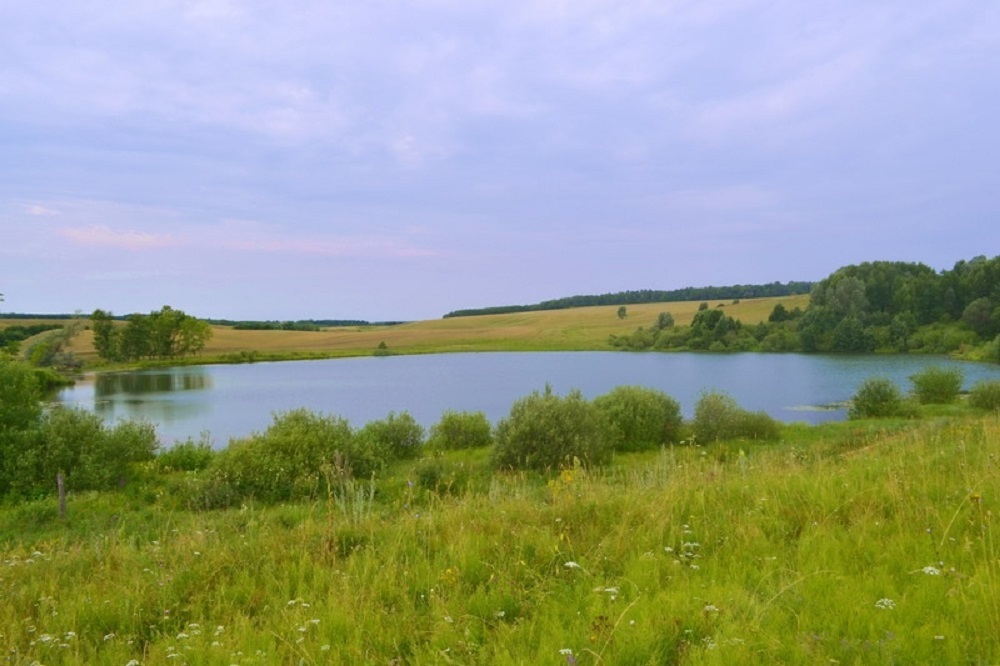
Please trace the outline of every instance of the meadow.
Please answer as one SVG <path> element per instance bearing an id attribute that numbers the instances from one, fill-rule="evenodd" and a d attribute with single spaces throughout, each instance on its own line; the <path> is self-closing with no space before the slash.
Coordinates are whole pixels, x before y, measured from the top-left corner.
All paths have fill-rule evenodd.
<path id="1" fill-rule="evenodd" d="M 509 314 L 427 320 L 391 326 L 337 327 L 316 332 L 306 331 L 239 330 L 226 326 L 213 326 L 213 335 L 199 355 L 183 362 L 245 361 L 371 355 L 383 342 L 391 353 L 433 353 L 467 351 L 564 351 L 609 349 L 609 335 L 629 335 L 639 326 L 651 326 L 661 312 L 671 312 L 677 325 L 690 325 L 701 301 L 629 305 L 625 319 L 617 317 L 618 306 L 604 306 Z M 710 307 L 723 307 L 726 313 L 750 325 L 765 321 L 778 302 L 789 309 L 808 306 L 809 295 L 774 298 L 746 299 L 739 302 L 711 302 Z M 69 349 L 88 362 L 97 361 L 91 330 L 83 330 L 72 340 Z"/>
<path id="2" fill-rule="evenodd" d="M 926 411 L 922 419 L 854 421 L 817 426 L 783 425 L 779 442 L 684 443 L 643 453 L 619 454 L 601 469 L 570 468 L 555 474 L 492 471 L 485 449 L 448 451 L 396 463 L 376 480 L 352 480 L 318 501 L 204 511 L 188 506 L 192 473 L 147 473 L 118 492 L 72 494 L 67 518 L 60 518 L 54 498 L 0 507 L 0 659 L 19 664 L 524 664 L 995 663 L 1000 657 L 1000 554 L 992 536 L 1000 484 L 1000 418 L 952 406 Z"/>

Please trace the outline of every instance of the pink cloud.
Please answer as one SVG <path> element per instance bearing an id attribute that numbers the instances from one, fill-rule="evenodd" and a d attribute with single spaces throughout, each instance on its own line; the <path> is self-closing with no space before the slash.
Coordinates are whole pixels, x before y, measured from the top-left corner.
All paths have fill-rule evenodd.
<path id="1" fill-rule="evenodd" d="M 145 233 L 132 230 L 117 231 L 103 225 L 92 225 L 87 227 L 61 229 L 58 233 L 79 245 L 95 247 L 111 247 L 130 250 L 143 250 L 174 246 L 181 243 L 178 239 L 168 234 L 161 234 Z"/>

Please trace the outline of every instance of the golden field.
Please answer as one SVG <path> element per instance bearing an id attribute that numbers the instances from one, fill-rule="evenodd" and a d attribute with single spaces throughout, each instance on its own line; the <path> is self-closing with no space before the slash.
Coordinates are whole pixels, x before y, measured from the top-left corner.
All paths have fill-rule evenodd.
<path id="1" fill-rule="evenodd" d="M 600 306 L 544 311 L 426 320 L 391 326 L 339 327 L 316 332 L 294 331 L 258 331 L 236 330 L 228 326 L 215 326 L 213 335 L 200 357 L 209 359 L 254 352 L 264 357 L 282 356 L 353 356 L 371 354 L 383 341 L 392 353 L 432 353 L 466 351 L 559 351 L 607 349 L 609 335 L 629 334 L 641 326 L 651 326 L 661 312 L 671 312 L 677 325 L 689 325 L 701 301 L 627 305 L 626 319 L 617 317 L 618 306 Z M 710 302 L 711 307 L 724 307 L 726 313 L 750 325 L 765 321 L 777 303 L 782 303 L 789 309 L 808 306 L 808 295 Z M 90 330 L 84 330 L 72 341 L 71 350 L 88 360 L 96 358 Z M 0 320 L 0 326 L 24 323 L 24 320 Z"/>

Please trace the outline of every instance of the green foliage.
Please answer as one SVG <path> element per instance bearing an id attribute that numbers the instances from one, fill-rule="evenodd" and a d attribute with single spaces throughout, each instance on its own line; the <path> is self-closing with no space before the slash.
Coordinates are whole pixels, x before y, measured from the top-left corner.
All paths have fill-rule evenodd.
<path id="1" fill-rule="evenodd" d="M 751 412 L 740 407 L 736 401 L 726 393 L 713 391 L 703 393 L 696 404 L 692 424 L 692 428 L 696 441 L 703 443 L 722 440 L 742 439 L 761 440 L 777 440 L 780 436 L 780 425 L 771 417 L 763 412 Z"/>
<path id="2" fill-rule="evenodd" d="M 25 467 L 30 472 L 33 461 L 30 452 L 37 446 L 42 412 L 39 400 L 40 394 L 36 376 L 32 369 L 25 364 L 0 355 L 0 497 L 14 493 L 20 494 L 31 483 L 26 481 Z"/>
<path id="3" fill-rule="evenodd" d="M 131 361 L 148 358 L 176 358 L 200 352 L 213 333 L 209 324 L 168 306 L 147 315 L 133 314 L 128 317 L 125 326 L 119 326 L 114 322 L 112 313 L 96 309 L 91 316 L 91 326 L 94 333 L 94 345 L 98 355 L 107 360 L 116 361 Z"/>
<path id="4" fill-rule="evenodd" d="M 453 450 L 475 448 L 488 446 L 493 443 L 491 424 L 483 412 L 462 412 L 447 410 L 442 415 L 438 422 L 432 426 L 427 446 L 435 450 Z"/>
<path id="5" fill-rule="evenodd" d="M 913 392 L 920 404 L 950 404 L 956 401 L 961 390 L 964 379 L 964 375 L 962 371 L 956 368 L 950 369 L 935 366 L 931 366 L 909 377 L 913 385 Z"/>
<path id="6" fill-rule="evenodd" d="M 654 389 L 636 386 L 620 386 L 597 398 L 592 402 L 604 415 L 615 431 L 614 448 L 620 451 L 636 451 L 654 448 L 667 444 L 677 442 L 683 421 L 679 403 L 661 391 Z"/>
<path id="7" fill-rule="evenodd" d="M 852 398 L 849 417 L 853 419 L 899 417 L 900 416 L 912 416 L 914 410 L 904 399 L 903 395 L 897 385 L 887 378 L 875 377 L 864 381 Z"/>
<path id="8" fill-rule="evenodd" d="M 5 348 L 9 351 L 16 350 L 17 343 L 21 342 L 39 333 L 61 328 L 61 325 L 55 324 L 37 324 L 35 325 L 14 325 L 0 328 L 0 348 Z"/>
<path id="9" fill-rule="evenodd" d="M 217 454 L 208 469 L 209 482 L 202 492 L 202 502 L 207 505 L 224 505 L 250 498 L 269 503 L 297 498 L 322 496 L 333 486 L 352 476 L 366 479 L 387 463 L 383 451 L 375 448 L 370 440 L 358 437 L 344 418 L 314 413 L 304 408 L 276 414 L 267 430 L 242 440 L 235 440 Z"/>
<path id="10" fill-rule="evenodd" d="M 198 471 L 208 468 L 215 456 L 215 452 L 206 435 L 200 441 L 188 440 L 176 443 L 171 447 L 160 451 L 156 457 L 156 461 L 159 468 L 165 471 Z"/>
<path id="11" fill-rule="evenodd" d="M 674 328 L 675 322 L 673 315 L 669 312 L 661 312 L 657 317 L 657 319 L 653 326 L 653 330 L 657 332 L 666 329 Z"/>
<path id="12" fill-rule="evenodd" d="M 688 287 L 669 291 L 657 290 L 638 290 L 597 295 L 582 295 L 551 300 L 532 305 L 522 305 L 500 306 L 452 311 L 444 315 L 445 318 L 456 317 L 553 310 L 604 305 L 612 305 L 692 301 L 706 299 L 713 300 L 732 299 L 735 304 L 742 298 L 754 298 L 777 297 L 808 293 L 812 286 L 811 282 L 796 281 L 783 284 L 778 282 L 760 285 L 738 285 L 719 287 Z"/>
<path id="13" fill-rule="evenodd" d="M 968 401 L 971 406 L 980 409 L 996 411 L 1000 409 L 1000 381 L 996 380 L 982 380 L 972 387 L 970 392 Z"/>
<path id="14" fill-rule="evenodd" d="M 624 305 L 620 305 L 617 310 L 617 316 L 619 319 L 623 319 L 627 318 L 627 307 Z"/>
<path id="15" fill-rule="evenodd" d="M 101 490 L 124 486 L 132 472 L 134 464 L 153 460 L 159 443 L 153 425 L 147 422 L 126 420 L 109 427 L 94 413 L 79 409 L 58 408 L 49 412 L 43 425 L 40 482 L 52 484 L 57 472 L 64 472 L 69 490 Z"/>
<path id="16" fill-rule="evenodd" d="M 421 452 L 424 441 L 424 430 L 409 413 L 404 411 L 398 414 L 391 412 L 385 419 L 368 422 L 358 433 L 358 437 L 368 442 L 372 449 L 382 452 L 382 457 L 387 460 L 405 459 L 417 457 Z"/>
<path id="17" fill-rule="evenodd" d="M 508 416 L 499 422 L 496 429 L 493 461 L 495 466 L 502 469 L 525 469 L 552 470 L 573 466 L 575 461 L 585 465 L 601 465 L 609 460 L 612 449 L 613 431 L 604 414 L 575 390 L 564 397 L 557 397 L 548 385 L 543 393 L 536 392 L 515 402 Z"/>

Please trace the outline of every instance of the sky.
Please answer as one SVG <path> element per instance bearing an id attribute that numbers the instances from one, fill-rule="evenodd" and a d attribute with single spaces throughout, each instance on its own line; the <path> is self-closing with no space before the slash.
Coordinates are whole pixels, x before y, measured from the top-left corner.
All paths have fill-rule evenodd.
<path id="1" fill-rule="evenodd" d="M 977 0 L 571 0 L 161 0 L 0 1 L 0 287 L 2 312 L 148 312 L 166 305 L 206 318 L 411 320 L 436 318 L 452 310 L 629 290 L 821 279 L 841 266 L 875 260 L 923 262 L 939 271 L 1000 247 L 1000 3 Z"/>

